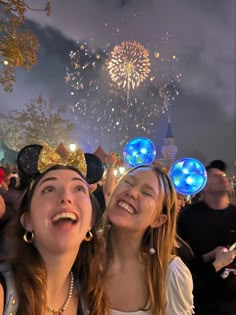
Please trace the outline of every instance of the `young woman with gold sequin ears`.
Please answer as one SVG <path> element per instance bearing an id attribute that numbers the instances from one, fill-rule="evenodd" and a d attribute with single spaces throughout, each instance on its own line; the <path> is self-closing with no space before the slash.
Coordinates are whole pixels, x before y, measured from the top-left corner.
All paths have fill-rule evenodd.
<path id="1" fill-rule="evenodd" d="M 91 315 L 190 315 L 194 313 L 193 308 L 192 281 L 191 274 L 180 258 L 174 255 L 176 218 L 178 209 L 176 195 L 168 176 L 155 166 L 137 166 L 128 172 L 118 183 L 111 196 L 105 213 L 101 231 L 100 230 L 101 244 L 105 238 L 105 245 L 100 245 L 100 256 L 98 252 L 98 274 L 91 273 L 89 288 L 84 287 L 84 292 L 89 292 L 88 306 Z M 97 276 L 92 283 L 92 275 Z"/>
<path id="2" fill-rule="evenodd" d="M 84 264 L 78 262 L 88 254 L 93 242 L 87 243 L 93 238 L 92 229 L 93 219 L 92 202 L 90 197 L 86 175 L 87 166 L 83 152 L 79 150 L 70 155 L 67 159 L 61 159 L 58 154 L 46 146 L 33 145 L 22 149 L 18 156 L 18 167 L 34 178 L 23 197 L 19 213 L 12 224 L 12 233 L 6 245 L 6 259 L 0 263 L 0 314 L 41 315 L 72 315 L 83 314 L 81 299 L 78 282 L 80 270 L 79 266 Z M 86 275 L 86 266 L 82 271 Z"/>

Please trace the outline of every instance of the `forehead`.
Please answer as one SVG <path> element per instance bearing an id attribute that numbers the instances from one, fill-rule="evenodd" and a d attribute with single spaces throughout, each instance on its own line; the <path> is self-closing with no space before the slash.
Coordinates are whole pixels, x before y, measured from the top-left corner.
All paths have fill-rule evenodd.
<path id="1" fill-rule="evenodd" d="M 136 169 L 127 174 L 126 176 L 128 176 L 142 180 L 146 183 L 147 182 L 153 182 L 153 181 L 157 183 L 158 182 L 157 175 L 153 169 L 151 168 L 146 168 L 143 167 Z"/>
<path id="2" fill-rule="evenodd" d="M 51 170 L 46 173 L 39 181 L 38 184 L 39 184 L 47 179 L 54 178 L 55 180 L 59 180 L 63 178 L 63 180 L 69 179 L 68 180 L 76 178 L 81 179 L 85 182 L 81 175 L 77 172 L 73 170 L 67 169 L 57 169 L 55 170 Z"/>
<path id="3" fill-rule="evenodd" d="M 214 168 L 213 168 L 209 170 L 207 176 L 208 174 L 208 178 L 209 176 L 220 175 L 225 176 L 225 173 L 222 171 L 218 169 Z"/>

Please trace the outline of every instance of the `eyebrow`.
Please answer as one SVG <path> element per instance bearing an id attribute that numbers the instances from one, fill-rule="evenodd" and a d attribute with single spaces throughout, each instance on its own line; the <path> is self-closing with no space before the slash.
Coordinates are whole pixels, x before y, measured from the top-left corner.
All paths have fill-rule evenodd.
<path id="1" fill-rule="evenodd" d="M 154 193 L 157 194 L 157 193 L 154 189 L 153 187 L 148 184 L 144 184 L 143 187 L 150 190 Z"/>
<path id="2" fill-rule="evenodd" d="M 51 181 L 56 181 L 59 179 L 56 177 L 49 177 L 47 178 L 46 178 L 43 180 L 41 182 L 38 186 L 39 187 L 46 182 Z M 81 178 L 77 177 L 73 177 L 72 180 L 75 181 L 80 181 L 84 183 L 84 184 L 88 184 Z"/>
<path id="3" fill-rule="evenodd" d="M 142 187 L 150 190 L 155 194 L 157 194 L 156 190 L 154 190 L 154 188 L 148 184 L 144 184 L 141 186 L 144 186 Z M 135 182 L 137 182 L 136 178 L 132 174 L 128 174 L 127 177 L 130 178 Z"/>

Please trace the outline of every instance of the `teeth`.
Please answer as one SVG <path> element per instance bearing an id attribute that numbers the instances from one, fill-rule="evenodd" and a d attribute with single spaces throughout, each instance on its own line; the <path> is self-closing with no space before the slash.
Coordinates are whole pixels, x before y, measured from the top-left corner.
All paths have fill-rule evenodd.
<path id="1" fill-rule="evenodd" d="M 118 207 L 119 206 L 121 207 L 129 213 L 132 214 L 136 214 L 136 212 L 134 208 L 125 202 L 123 201 L 119 201 L 118 203 Z"/>
<path id="2" fill-rule="evenodd" d="M 57 222 L 62 219 L 69 219 L 73 221 L 77 221 L 77 218 L 75 214 L 71 212 L 64 212 L 60 213 L 56 215 L 52 218 L 52 222 L 54 223 Z"/>

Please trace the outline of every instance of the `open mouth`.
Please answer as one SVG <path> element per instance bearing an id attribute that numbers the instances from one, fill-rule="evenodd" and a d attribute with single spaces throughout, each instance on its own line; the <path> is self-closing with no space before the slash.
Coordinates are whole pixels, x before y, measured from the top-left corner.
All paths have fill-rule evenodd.
<path id="1" fill-rule="evenodd" d="M 52 223 L 55 224 L 56 224 L 63 222 L 72 222 L 70 223 L 74 224 L 78 221 L 78 217 L 72 212 L 63 212 L 56 214 L 52 219 Z"/>
<path id="2" fill-rule="evenodd" d="M 118 201 L 117 205 L 130 214 L 133 214 L 131 215 L 137 214 L 137 212 L 134 207 L 124 201 Z"/>

